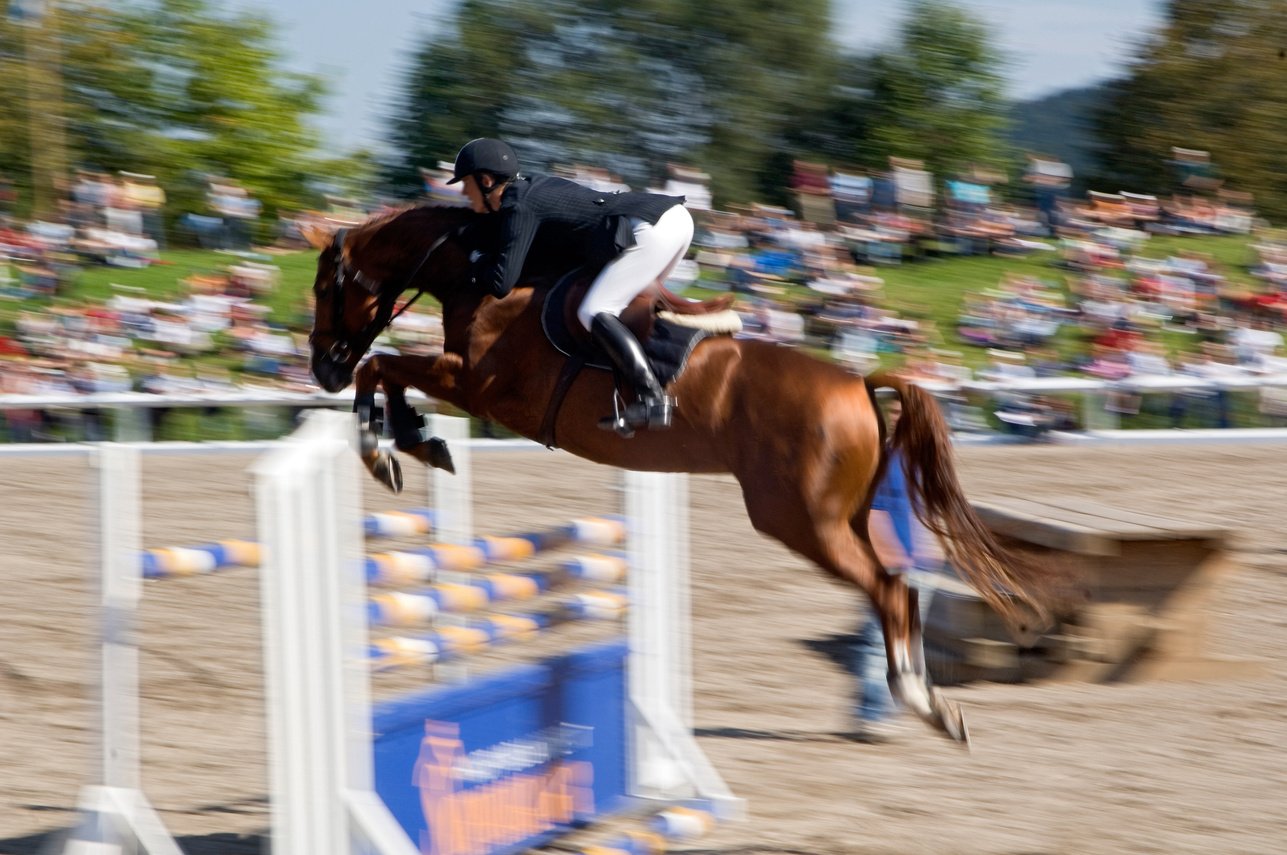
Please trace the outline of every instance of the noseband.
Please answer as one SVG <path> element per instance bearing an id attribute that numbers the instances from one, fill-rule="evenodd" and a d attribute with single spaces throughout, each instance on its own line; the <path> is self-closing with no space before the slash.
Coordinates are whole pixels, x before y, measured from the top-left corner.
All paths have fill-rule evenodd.
<path id="1" fill-rule="evenodd" d="M 395 312 L 393 308 L 398 295 L 403 292 L 418 275 L 434 252 L 450 239 L 458 235 L 460 230 L 450 230 L 439 236 L 428 248 L 410 273 L 395 280 L 396 287 L 391 287 L 389 283 L 371 277 L 347 264 L 343 252 L 347 229 L 340 229 L 335 234 L 332 244 L 334 263 L 334 283 L 331 289 L 332 315 L 330 329 L 323 332 L 335 339 L 325 354 L 335 362 L 346 362 L 358 342 L 364 351 L 376 337 L 426 292 L 423 286 Z M 344 306 L 344 287 L 349 280 L 378 298 L 377 311 L 370 321 L 349 338 L 341 326 Z"/>

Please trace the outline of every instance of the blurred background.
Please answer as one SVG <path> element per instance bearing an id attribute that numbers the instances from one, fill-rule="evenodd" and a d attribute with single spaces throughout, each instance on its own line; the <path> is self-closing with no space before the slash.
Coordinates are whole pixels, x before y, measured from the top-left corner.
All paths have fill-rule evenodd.
<path id="1" fill-rule="evenodd" d="M 0 545 L 0 854 L 49 852 L 91 764 L 99 615 L 95 585 L 97 496 L 80 439 L 237 440 L 283 437 L 305 407 L 350 407 L 313 384 L 306 362 L 317 254 L 301 239 L 305 225 L 355 224 L 398 205 L 463 203 L 445 180 L 459 146 L 483 134 L 511 141 L 528 171 L 561 174 L 605 190 L 629 187 L 685 194 L 699 231 L 670 288 L 694 296 L 733 292 L 746 336 L 800 348 L 860 371 L 895 369 L 935 392 L 954 430 L 1007 441 L 960 445 L 964 486 L 972 498 L 1032 497 L 1033 504 L 1105 502 L 1153 517 L 1192 516 L 1235 532 L 1235 562 L 1250 571 L 1179 597 L 1184 621 L 1106 608 L 1050 649 L 1069 658 L 1107 638 L 1119 653 L 1096 653 L 1112 670 L 1155 637 L 1197 649 L 1208 617 L 1214 663 L 1231 679 L 1248 656 L 1266 657 L 1268 677 L 1140 686 L 965 687 L 981 751 L 971 756 L 921 736 L 891 751 L 838 745 L 832 734 L 854 682 L 836 663 L 851 641 L 815 630 L 854 627 L 856 604 L 751 528 L 731 480 L 694 479 L 695 643 L 707 726 L 696 735 L 754 810 L 751 823 L 691 852 L 1270 852 L 1283 850 L 1285 621 L 1282 440 L 1207 448 L 1100 447 L 1018 446 L 1009 440 L 1103 427 L 1183 429 L 1164 438 L 1210 438 L 1194 429 L 1287 427 L 1287 0 L 311 0 L 0 0 L 0 443 L 49 443 L 5 450 Z M 148 592 L 139 626 L 143 650 L 146 790 L 192 855 L 259 853 L 268 817 L 257 571 L 161 581 Z M 189 561 L 189 544 L 253 534 L 249 456 L 210 442 L 178 452 L 160 445 L 144 471 L 145 544 Z M 517 468 L 513 451 L 475 468 L 479 530 L 514 532 L 515 497 L 541 495 L 541 525 L 609 508 L 610 472 L 537 451 Z M 379 351 L 430 355 L 443 347 L 437 306 L 422 300 L 375 343 Z M 404 509 L 428 492 L 424 467 L 408 467 Z M 366 511 L 387 511 L 389 498 L 368 487 Z"/>
<path id="2" fill-rule="evenodd" d="M 0 30 L 0 236 L 0 357 L 13 361 L 0 395 L 203 389 L 264 385 L 305 393 L 313 389 L 303 361 L 313 257 L 299 238 L 302 223 L 350 222 L 404 202 L 461 203 L 443 172 L 464 140 L 489 134 L 512 142 L 529 171 L 559 173 L 593 185 L 685 193 L 700 222 L 699 240 L 675 287 L 737 291 L 748 334 L 799 344 L 863 370 L 884 363 L 956 389 L 966 380 L 1041 376 L 1238 378 L 1282 373 L 1287 247 L 1275 224 L 1287 216 L 1287 171 L 1280 153 L 1287 126 L 1287 17 L 1280 2 L 1123 0 L 1112 2 L 745 0 L 615 2 L 555 0 L 402 0 L 350 5 L 246 0 L 9 0 Z M 1141 427 L 1281 424 L 1287 409 L 1280 387 L 1243 392 L 1206 389 L 1101 396 L 1090 409 L 1065 397 L 964 399 L 956 426 L 1007 429 L 1006 410 L 1038 408 L 1048 423 L 1084 427 L 1091 413 Z M 4 411 L 7 439 L 65 439 L 104 430 L 78 410 L 67 419 L 10 404 Z M 382 344 L 402 351 L 437 347 L 431 307 L 414 314 Z M 256 430 L 210 410 L 199 429 L 237 438 Z M 198 428 L 154 409 L 152 427 L 184 439 Z"/>

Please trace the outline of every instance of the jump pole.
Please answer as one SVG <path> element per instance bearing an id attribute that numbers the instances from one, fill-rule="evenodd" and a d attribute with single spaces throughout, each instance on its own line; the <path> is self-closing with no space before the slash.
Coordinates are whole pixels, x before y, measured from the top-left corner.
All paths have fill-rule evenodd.
<path id="1" fill-rule="evenodd" d="M 626 471 L 625 475 L 626 513 L 630 531 L 628 539 L 630 607 L 629 707 L 632 714 L 633 791 L 637 797 L 671 801 L 677 797 L 698 798 L 710 803 L 716 816 L 724 821 L 745 818 L 745 801 L 732 793 L 693 737 L 693 708 L 692 704 L 689 504 L 687 477 L 666 473 Z"/>
<path id="2" fill-rule="evenodd" d="M 371 710 L 366 656 L 365 589 L 360 569 L 363 541 L 353 415 L 331 411 L 317 411 L 277 450 L 256 464 L 259 528 L 265 556 L 260 576 L 264 610 L 265 664 L 269 726 L 273 855 L 346 855 L 358 852 L 410 855 L 419 853 L 374 791 L 370 730 Z"/>
<path id="3" fill-rule="evenodd" d="M 445 440 L 453 452 L 454 475 L 434 467 L 430 484 L 432 491 L 428 504 L 436 510 L 436 535 L 442 542 L 460 545 L 470 545 L 473 537 L 471 445 L 469 419 L 435 413 L 430 418 L 431 433 Z"/>
<path id="4" fill-rule="evenodd" d="M 183 855 L 141 789 L 139 765 L 139 708 L 138 651 L 135 635 L 137 612 L 142 590 L 140 521 L 141 517 L 139 448 L 115 443 L 100 443 L 92 457 L 97 470 L 98 575 L 100 579 L 100 680 L 97 707 L 99 739 L 96 778 L 101 783 L 81 789 L 78 822 L 62 850 L 69 855 L 117 855 L 139 851 L 156 855 Z"/>

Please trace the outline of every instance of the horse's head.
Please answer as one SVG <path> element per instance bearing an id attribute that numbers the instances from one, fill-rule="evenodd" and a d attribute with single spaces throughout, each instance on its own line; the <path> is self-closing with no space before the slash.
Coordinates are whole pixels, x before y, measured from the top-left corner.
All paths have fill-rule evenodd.
<path id="1" fill-rule="evenodd" d="M 322 388 L 335 393 L 347 387 L 360 360 L 394 315 L 395 300 L 419 278 L 451 280 L 441 263 L 428 264 L 472 214 L 466 209 L 432 209 L 418 208 L 368 221 L 349 230 L 310 226 L 302 230 L 305 240 L 320 252 L 313 289 L 315 300 L 313 329 L 309 337 L 312 373 Z M 439 297 L 433 288 L 423 288 Z"/>
<path id="2" fill-rule="evenodd" d="M 349 230 L 307 226 L 302 232 L 309 244 L 320 251 L 313 291 L 315 300 L 313 329 L 309 337 L 312 373 L 321 387 L 330 392 L 338 392 L 350 384 L 357 364 L 387 321 L 389 312 L 380 323 L 381 294 L 364 272 L 356 268 L 348 242 Z"/>

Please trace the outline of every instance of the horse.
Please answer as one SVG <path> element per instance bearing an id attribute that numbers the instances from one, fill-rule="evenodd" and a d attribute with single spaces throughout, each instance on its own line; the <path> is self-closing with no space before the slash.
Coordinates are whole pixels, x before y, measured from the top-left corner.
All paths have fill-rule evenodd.
<path id="1" fill-rule="evenodd" d="M 310 229 L 306 237 L 319 252 L 314 288 L 315 317 L 310 339 L 312 373 L 323 388 L 335 393 L 355 381 L 355 408 L 360 414 L 362 458 L 373 475 L 392 490 L 401 489 L 401 466 L 377 441 L 379 418 L 372 410 L 376 389 L 382 387 L 396 449 L 432 466 L 451 468 L 449 451 L 440 440 L 423 438 L 420 417 L 405 401 L 408 387 L 524 436 L 557 445 L 589 461 L 633 470 L 731 474 L 738 481 L 752 526 L 867 595 L 880 616 L 887 650 L 889 683 L 894 696 L 937 731 L 968 747 L 969 735 L 962 712 L 931 684 L 924 658 L 916 593 L 901 576 L 885 572 L 867 535 L 867 513 L 889 452 L 875 389 L 888 387 L 901 397 L 904 412 L 888 442 L 902 450 L 909 487 L 923 522 L 941 538 L 948 561 L 1014 628 L 1047 614 L 1033 568 L 1000 545 L 971 509 L 954 470 L 949 430 L 931 394 L 891 373 L 860 376 L 788 346 L 721 335 L 697 343 L 683 371 L 666 389 L 679 402 L 671 429 L 641 430 L 629 439 L 598 427 L 617 389 L 610 371 L 565 371 L 570 360 L 550 343 L 541 324 L 542 302 L 551 285 L 543 280 L 521 285 L 499 300 L 471 282 L 469 229 L 480 216 L 464 208 L 421 206 L 380 216 L 347 230 Z M 396 300 L 411 288 L 432 296 L 441 305 L 444 339 L 442 353 L 429 356 L 363 355 L 395 314 Z"/>

